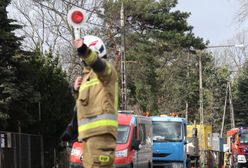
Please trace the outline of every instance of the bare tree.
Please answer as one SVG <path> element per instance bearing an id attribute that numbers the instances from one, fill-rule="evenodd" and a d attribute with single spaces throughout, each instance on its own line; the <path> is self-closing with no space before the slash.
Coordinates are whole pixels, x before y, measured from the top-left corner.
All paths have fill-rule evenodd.
<path id="1" fill-rule="evenodd" d="M 243 23 L 243 22 L 247 21 L 248 17 L 248 1 L 246 0 L 239 0 L 240 6 L 240 10 L 239 10 L 237 18 L 239 22 Z"/>
<path id="2" fill-rule="evenodd" d="M 67 18 L 67 14 L 69 10 L 73 7 L 79 7 L 85 10 L 87 14 L 88 18 L 85 25 L 81 30 L 83 34 L 97 34 L 99 31 L 93 31 L 97 29 L 97 27 L 101 26 L 101 22 L 97 15 L 96 11 L 101 7 L 101 0 L 52 0 L 48 1 L 36 0 L 12 0 L 12 6 L 9 7 L 11 17 L 15 19 L 25 27 L 17 32 L 19 35 L 24 36 L 23 48 L 30 50 L 39 49 L 43 53 L 49 51 L 56 53 L 61 57 L 60 59 L 64 69 L 67 71 L 69 79 L 72 80 L 77 72 L 81 72 L 81 67 L 80 62 L 74 51 L 73 47 L 71 46 L 71 42 L 74 38 L 74 32 L 72 27 L 68 23 Z"/>
<path id="3" fill-rule="evenodd" d="M 225 42 L 227 43 L 220 45 L 223 46 L 228 46 L 226 47 L 218 47 L 210 50 L 215 54 L 216 58 L 216 63 L 217 65 L 221 65 L 225 64 L 229 66 L 230 71 L 233 72 L 234 76 L 238 75 L 247 56 L 247 54 L 246 54 L 248 50 L 247 45 L 248 47 L 248 38 L 247 40 L 248 31 L 246 27 L 245 29 L 241 30 L 238 32 L 236 34 L 233 38 L 227 41 Z M 235 18 L 233 19 L 235 20 L 237 24 L 242 24 L 247 25 L 248 17 L 248 1 L 246 0 L 238 0 L 239 2 L 240 7 Z M 242 47 L 235 47 L 235 45 L 239 45 L 239 44 L 244 46 Z"/>
<path id="4" fill-rule="evenodd" d="M 238 33 L 231 39 L 226 42 L 226 44 L 220 45 L 224 47 L 218 47 L 210 50 L 212 51 L 215 56 L 217 65 L 224 65 L 222 64 L 228 65 L 231 72 L 233 72 L 233 74 L 234 76 L 239 75 L 240 72 L 242 68 L 243 64 L 247 58 L 247 54 L 246 54 L 248 50 L 247 45 L 248 47 L 248 38 L 247 40 L 248 31 L 243 30 L 242 32 Z"/>

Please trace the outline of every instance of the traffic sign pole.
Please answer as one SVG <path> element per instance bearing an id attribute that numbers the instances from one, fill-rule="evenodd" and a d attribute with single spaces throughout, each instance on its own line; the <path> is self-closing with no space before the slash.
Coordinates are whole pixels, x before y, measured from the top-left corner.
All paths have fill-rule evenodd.
<path id="1" fill-rule="evenodd" d="M 81 31 L 80 33 L 80 28 L 74 28 L 74 35 L 75 39 L 80 39 L 80 37 Z"/>

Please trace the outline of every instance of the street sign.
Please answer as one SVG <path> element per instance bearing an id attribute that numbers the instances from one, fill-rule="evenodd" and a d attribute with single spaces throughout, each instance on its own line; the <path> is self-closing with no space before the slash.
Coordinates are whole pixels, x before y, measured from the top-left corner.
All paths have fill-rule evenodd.
<path id="1" fill-rule="evenodd" d="M 75 39 L 79 39 L 80 37 L 80 28 L 82 28 L 87 19 L 87 17 L 86 13 L 83 9 L 75 7 L 71 9 L 70 9 L 67 16 L 67 20 L 70 25 L 73 26 L 74 30 Z"/>

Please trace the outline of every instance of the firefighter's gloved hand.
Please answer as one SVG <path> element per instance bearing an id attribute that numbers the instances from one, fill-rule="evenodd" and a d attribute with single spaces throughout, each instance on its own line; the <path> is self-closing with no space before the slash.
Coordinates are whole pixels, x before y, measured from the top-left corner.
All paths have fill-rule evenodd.
<path id="1" fill-rule="evenodd" d="M 85 44 L 84 45 L 83 39 L 78 39 L 73 41 L 73 46 L 77 49 L 78 55 L 80 58 L 84 59 L 88 57 L 90 50 Z"/>

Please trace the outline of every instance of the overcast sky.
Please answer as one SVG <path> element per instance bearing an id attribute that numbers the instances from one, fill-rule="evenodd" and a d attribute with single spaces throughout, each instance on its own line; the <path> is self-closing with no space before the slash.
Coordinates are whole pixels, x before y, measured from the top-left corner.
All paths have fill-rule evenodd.
<path id="1" fill-rule="evenodd" d="M 235 16 L 237 19 L 237 14 L 239 10 L 239 0 L 178 0 L 178 4 L 176 7 L 177 10 L 191 12 L 191 16 L 188 19 L 188 23 L 194 27 L 193 31 L 195 35 L 204 38 L 204 41 L 209 40 L 211 45 L 219 45 L 224 43 L 228 40 L 232 39 L 238 31 L 241 31 L 244 27 L 240 26 L 235 20 Z"/>
<path id="2" fill-rule="evenodd" d="M 239 8 L 239 0 L 178 0 L 178 4 L 176 8 L 183 11 L 191 12 L 191 16 L 188 20 L 189 24 L 194 27 L 193 31 L 198 37 L 203 37 L 205 41 L 209 40 L 211 45 L 218 45 L 230 39 L 234 36 L 236 32 L 242 29 L 239 25 L 235 19 L 237 15 Z"/>

